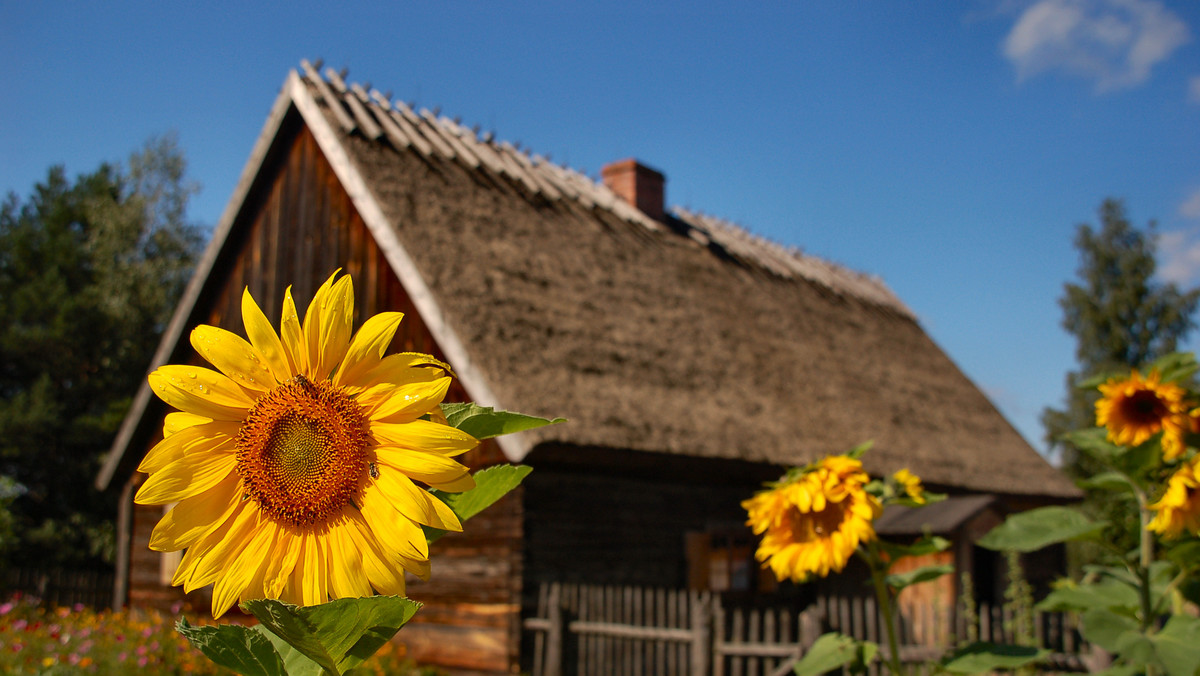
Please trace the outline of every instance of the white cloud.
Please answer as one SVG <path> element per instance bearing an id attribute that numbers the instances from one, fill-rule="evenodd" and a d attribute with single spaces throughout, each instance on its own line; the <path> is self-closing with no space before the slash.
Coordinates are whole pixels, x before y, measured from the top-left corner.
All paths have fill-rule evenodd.
<path id="1" fill-rule="evenodd" d="M 1153 67 L 1168 57 L 1189 39 L 1188 27 L 1175 14 L 1156 0 L 1040 0 L 1023 11 L 1004 43 L 1004 54 L 1016 67 L 1019 81 L 1047 71 L 1058 70 L 1094 80 L 1097 91 L 1108 91 L 1136 86 L 1148 78 Z"/>
<path id="2" fill-rule="evenodd" d="M 1188 87 L 1188 97 L 1190 102 L 1196 104 L 1200 104 L 1200 76 L 1194 76 L 1189 80 Z"/>
<path id="3" fill-rule="evenodd" d="M 1162 232 L 1159 236 L 1157 249 L 1159 261 L 1158 274 L 1164 281 L 1190 287 L 1200 276 L 1200 238 L 1195 230 L 1189 232 L 1181 231 Z"/>
<path id="4" fill-rule="evenodd" d="M 1200 188 L 1197 188 L 1182 202 L 1179 208 L 1179 214 L 1183 217 L 1189 219 L 1195 219 L 1200 220 Z"/>

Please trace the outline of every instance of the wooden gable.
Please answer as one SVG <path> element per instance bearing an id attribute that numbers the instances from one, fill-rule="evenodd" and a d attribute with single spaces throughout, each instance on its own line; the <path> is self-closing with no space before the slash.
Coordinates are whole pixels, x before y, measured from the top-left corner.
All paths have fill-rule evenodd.
<path id="1" fill-rule="evenodd" d="M 284 293 L 289 284 L 301 315 L 317 287 L 337 268 L 354 278 L 356 328 L 366 318 L 385 310 L 405 313 L 389 352 L 418 351 L 446 360 L 309 130 L 297 114 L 286 116 L 275 141 L 221 249 L 192 312 L 189 327 L 205 322 L 244 336 L 241 314 L 242 293 L 246 288 L 277 326 Z M 449 667 L 507 672 L 515 664 L 519 632 L 520 572 L 519 559 L 522 525 L 519 493 L 515 493 L 476 519 L 467 534 L 446 536 L 430 552 L 436 577 L 428 583 L 409 576 L 409 595 L 426 606 L 403 636 L 414 659 Z M 168 586 L 180 554 L 152 552 L 148 547 L 153 528 L 164 512 L 159 506 L 132 505 L 131 498 L 146 476 L 134 471 L 124 492 L 130 522 L 129 537 L 121 544 L 129 572 L 124 595 L 132 605 L 166 607 L 185 601 L 201 613 L 210 605 L 209 588 L 185 596 L 181 588 Z M 474 470 L 503 460 L 497 445 L 488 441 L 460 459 Z M 155 429 L 139 458 L 161 439 L 162 420 L 169 409 L 155 399 L 146 413 Z M 208 366 L 183 338 L 175 347 L 172 362 Z M 463 388 L 455 381 L 447 400 L 467 400 Z"/>

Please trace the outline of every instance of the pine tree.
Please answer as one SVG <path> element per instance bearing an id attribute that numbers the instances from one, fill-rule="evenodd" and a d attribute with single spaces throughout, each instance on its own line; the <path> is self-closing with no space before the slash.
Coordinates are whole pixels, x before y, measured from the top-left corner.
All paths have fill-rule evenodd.
<path id="1" fill-rule="evenodd" d="M 52 168 L 23 203 L 11 192 L 0 209 L 0 474 L 19 482 L 22 494 L 10 502 L 15 545 L 8 557 L 23 565 L 87 565 L 102 562 L 111 551 L 112 496 L 98 495 L 91 483 L 138 386 L 198 253 L 202 231 L 186 221 L 186 203 L 196 188 L 186 180 L 186 162 L 173 137 L 155 138 L 130 157 L 127 168 L 105 165 L 70 182 L 61 166 Z"/>

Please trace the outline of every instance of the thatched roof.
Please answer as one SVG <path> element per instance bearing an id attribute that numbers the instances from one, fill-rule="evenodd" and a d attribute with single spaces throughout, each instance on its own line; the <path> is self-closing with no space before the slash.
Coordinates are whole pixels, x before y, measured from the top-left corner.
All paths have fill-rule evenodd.
<path id="1" fill-rule="evenodd" d="M 547 443 L 788 464 L 803 463 L 874 439 L 865 463 L 876 475 L 908 467 L 931 485 L 1003 494 L 1068 498 L 1078 494 L 1071 484 L 1032 449 L 921 328 L 913 315 L 880 280 L 767 241 L 719 219 L 676 209 L 659 223 L 620 199 L 599 181 L 478 134 L 454 121 L 406 106 L 305 64 L 302 72 L 292 74 L 280 97 L 300 111 L 472 398 L 504 408 L 571 419 L 568 423 L 506 439 L 502 449 L 514 460 Z"/>

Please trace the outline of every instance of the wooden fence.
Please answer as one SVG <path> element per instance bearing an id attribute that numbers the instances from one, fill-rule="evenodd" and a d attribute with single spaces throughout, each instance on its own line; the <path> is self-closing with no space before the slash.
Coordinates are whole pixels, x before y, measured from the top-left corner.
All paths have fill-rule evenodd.
<path id="1" fill-rule="evenodd" d="M 833 630 L 878 643 L 886 651 L 886 629 L 872 597 L 821 597 L 804 609 L 775 607 L 761 608 L 725 607 L 718 596 L 708 592 L 622 587 L 561 584 L 544 584 L 539 589 L 538 616 L 524 620 L 524 628 L 533 633 L 532 676 L 658 675 L 727 676 L 779 676 L 790 673 L 793 664 L 823 632 Z M 950 632 L 950 619 L 935 612 L 917 612 L 900 618 L 898 625 L 901 660 L 912 665 L 926 665 L 938 658 L 953 644 L 969 635 L 997 642 L 1013 642 L 1013 622 L 1002 607 L 980 606 L 979 620 L 970 635 L 963 620 Z M 1082 646 L 1077 632 L 1061 614 L 1041 614 L 1034 628 L 1038 640 L 1053 652 L 1050 666 L 1059 671 L 1083 670 L 1077 653 Z"/>
<path id="2" fill-rule="evenodd" d="M 55 568 L 45 569 L 21 568 L 8 568 L 3 575 L 3 594 L 6 598 L 17 592 L 35 597 L 48 607 L 83 605 L 98 610 L 111 608 L 113 596 L 114 575 L 112 571 L 76 570 Z"/>

